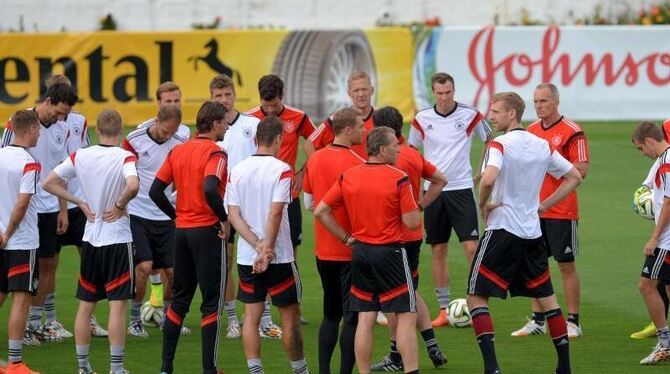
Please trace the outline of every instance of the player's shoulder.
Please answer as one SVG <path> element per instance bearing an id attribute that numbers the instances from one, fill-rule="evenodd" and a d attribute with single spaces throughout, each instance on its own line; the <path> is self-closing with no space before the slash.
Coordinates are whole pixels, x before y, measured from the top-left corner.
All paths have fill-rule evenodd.
<path id="1" fill-rule="evenodd" d="M 187 126 L 184 124 L 180 124 L 177 131 L 173 136 L 173 138 L 183 143 L 189 140 L 191 136 L 191 129 Z"/>
<path id="2" fill-rule="evenodd" d="M 527 130 L 532 133 L 538 133 L 542 128 L 541 123 L 542 125 L 542 121 L 541 119 L 537 119 L 529 125 L 527 126 Z"/>
<path id="3" fill-rule="evenodd" d="M 284 112 L 290 114 L 301 115 L 305 115 L 305 112 L 302 110 L 298 108 L 285 104 L 284 105 Z"/>
<path id="4" fill-rule="evenodd" d="M 260 122 L 259 118 L 251 114 L 242 112 L 239 112 L 239 116 L 238 121 L 241 121 L 247 123 L 252 123 L 256 124 Z"/>
<path id="5" fill-rule="evenodd" d="M 136 127 L 139 129 L 149 127 L 156 123 L 157 120 L 156 117 L 153 117 L 141 123 Z"/>
<path id="6" fill-rule="evenodd" d="M 435 115 L 436 114 L 434 108 L 434 106 L 431 106 L 420 110 L 415 114 L 414 119 L 420 119 L 430 117 Z"/>
<path id="7" fill-rule="evenodd" d="M 456 110 L 464 112 L 469 112 L 473 114 L 475 114 L 479 113 L 479 111 L 476 107 L 460 102 L 456 102 L 457 108 L 456 106 Z"/>
<path id="8" fill-rule="evenodd" d="M 574 121 L 564 116 L 563 116 L 560 122 L 559 123 L 561 126 L 561 130 L 570 133 L 574 134 L 575 133 L 583 133 L 583 130 L 579 124 L 578 124 Z"/>
<path id="9" fill-rule="evenodd" d="M 126 136 L 126 140 L 129 142 L 135 142 L 144 137 L 147 137 L 148 127 L 138 127 L 138 128 L 132 131 Z"/>
<path id="10" fill-rule="evenodd" d="M 245 114 L 252 116 L 257 117 L 257 118 L 262 115 L 264 116 L 264 114 L 262 110 L 260 105 L 255 107 L 254 107 L 246 111 Z"/>
<path id="11" fill-rule="evenodd" d="M 71 111 L 67 116 L 65 121 L 72 125 L 77 125 L 82 126 L 86 123 L 86 119 L 84 115 L 82 113 L 75 111 Z"/>

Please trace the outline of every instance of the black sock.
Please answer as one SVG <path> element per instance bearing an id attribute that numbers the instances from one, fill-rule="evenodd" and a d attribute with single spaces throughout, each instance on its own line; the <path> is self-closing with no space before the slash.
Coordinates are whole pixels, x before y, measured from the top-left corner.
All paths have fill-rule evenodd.
<path id="1" fill-rule="evenodd" d="M 162 365 L 161 371 L 169 374 L 173 374 L 173 362 L 177 345 L 179 340 L 181 329 L 181 325 L 183 320 L 183 316 L 180 316 L 170 308 L 168 308 L 164 322 L 163 327 Z"/>
<path id="2" fill-rule="evenodd" d="M 659 283 L 658 288 L 657 287 L 659 294 L 660 294 L 664 304 L 665 308 L 665 313 L 666 319 L 668 318 L 668 314 L 670 303 L 670 301 L 666 289 L 665 285 Z"/>
<path id="3" fill-rule="evenodd" d="M 543 312 L 537 312 L 533 311 L 532 314 L 532 320 L 536 322 L 537 324 L 542 326 L 543 325 L 545 324 L 545 317 Z"/>
<path id="4" fill-rule="evenodd" d="M 495 351 L 494 340 L 494 329 L 491 316 L 487 307 L 479 307 L 481 308 L 476 308 L 471 311 L 472 321 L 476 337 L 485 365 L 485 371 L 490 372 L 494 372 L 498 369 L 498 365 Z"/>
<path id="5" fill-rule="evenodd" d="M 438 346 L 434 331 L 432 328 L 429 328 L 421 332 L 421 334 L 424 341 L 426 345 L 426 347 L 429 352 L 433 348 L 437 348 Z"/>
<path id="6" fill-rule="evenodd" d="M 393 362 L 398 363 L 402 362 L 402 358 L 397 348 L 397 344 L 395 340 L 391 340 L 391 345 L 390 350 L 389 357 Z"/>
<path id="7" fill-rule="evenodd" d="M 341 356 L 340 363 L 340 374 L 350 374 L 353 372 L 356 361 L 355 356 L 354 344 L 357 325 L 356 321 L 348 322 L 347 322 L 346 318 L 342 326 L 339 343 L 340 345 Z"/>
<path id="8" fill-rule="evenodd" d="M 213 314 L 203 315 L 201 323 L 202 362 L 203 368 L 206 371 L 216 372 L 217 339 L 219 328 L 218 317 L 218 311 L 215 311 Z"/>
<path id="9" fill-rule="evenodd" d="M 579 326 L 579 314 L 575 313 L 569 313 L 568 316 L 567 321 L 570 322 L 574 323 L 575 325 Z"/>
<path id="10" fill-rule="evenodd" d="M 338 333 L 339 321 L 334 321 L 324 318 L 321 323 L 318 335 L 318 349 L 319 369 L 319 373 L 330 374 L 330 365 L 333 352 L 337 343 Z"/>

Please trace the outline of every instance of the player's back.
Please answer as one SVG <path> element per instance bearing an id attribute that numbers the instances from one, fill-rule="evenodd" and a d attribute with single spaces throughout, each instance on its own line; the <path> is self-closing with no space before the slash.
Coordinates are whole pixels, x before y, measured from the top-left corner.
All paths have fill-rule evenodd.
<path id="1" fill-rule="evenodd" d="M 0 198 L 0 231 L 5 231 L 10 220 L 11 215 L 20 193 L 36 194 L 41 166 L 27 148 L 11 145 L 0 149 L 0 170 L 0 190 L 2 194 Z M 14 234 L 4 248 L 8 249 L 34 249 L 38 247 L 37 212 L 34 204 L 31 200 L 25 215 Z"/>
<path id="2" fill-rule="evenodd" d="M 310 190 L 314 197 L 314 205 L 317 205 L 343 172 L 355 166 L 365 163 L 365 160 L 348 147 L 336 144 L 331 144 L 317 151 L 307 161 L 305 178 L 309 179 Z"/>
<path id="3" fill-rule="evenodd" d="M 419 199 L 419 192 L 421 179 L 431 177 L 437 171 L 436 167 L 426 160 L 415 148 L 403 143 L 400 146 L 400 151 L 395 165 L 394 166 L 403 171 L 408 175 L 412 188 L 413 197 L 418 203 Z M 419 225 L 415 230 L 410 230 L 403 226 L 404 231 L 403 236 L 403 241 L 414 241 L 423 239 L 423 225 Z"/>
<path id="4" fill-rule="evenodd" d="M 228 172 L 230 172 L 238 163 L 257 152 L 257 147 L 255 140 L 257 126 L 260 121 L 257 117 L 244 113 L 239 112 L 237 117 L 229 126 L 223 140 L 217 143 L 228 154 Z"/>

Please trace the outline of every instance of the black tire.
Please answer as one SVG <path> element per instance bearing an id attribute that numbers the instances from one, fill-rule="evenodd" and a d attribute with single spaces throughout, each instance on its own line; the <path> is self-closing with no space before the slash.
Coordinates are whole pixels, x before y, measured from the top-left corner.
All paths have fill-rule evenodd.
<path id="1" fill-rule="evenodd" d="M 369 74 L 374 87 L 376 80 L 376 69 L 371 48 L 364 33 L 360 31 L 292 31 L 284 40 L 274 61 L 273 72 L 285 81 L 284 97 L 285 103 L 303 110 L 317 123 L 326 118 L 336 110 L 351 105 L 350 100 L 346 93 L 347 80 L 350 73 L 357 70 L 362 70 Z M 375 98 L 373 95 L 373 106 Z"/>

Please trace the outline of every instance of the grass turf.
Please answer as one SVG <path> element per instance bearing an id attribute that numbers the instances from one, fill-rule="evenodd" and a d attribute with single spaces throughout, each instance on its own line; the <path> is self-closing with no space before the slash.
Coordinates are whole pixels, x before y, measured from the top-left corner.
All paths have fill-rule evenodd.
<path id="1" fill-rule="evenodd" d="M 574 373 L 667 373 L 670 366 L 642 367 L 637 362 L 648 354 L 655 340 L 632 340 L 627 337 L 650 321 L 636 285 L 643 261 L 642 248 L 651 232 L 653 223 L 633 214 L 630 207 L 632 193 L 646 175 L 652 160 L 641 157 L 629 140 L 635 124 L 628 122 L 606 123 L 584 123 L 584 129 L 589 139 L 591 162 L 589 174 L 579 191 L 581 215 L 579 230 L 581 254 L 577 261 L 582 283 L 582 304 L 580 316 L 585 336 L 571 342 L 572 365 Z M 522 325 L 529 310 L 529 303 L 524 298 L 503 301 L 492 299 L 491 309 L 497 334 L 496 347 L 501 368 L 507 373 L 552 373 L 556 362 L 554 349 L 548 335 L 514 339 L 508 334 Z M 313 215 L 304 211 L 304 241 L 299 250 L 299 265 L 304 287 L 303 314 L 311 322 L 303 328 L 305 353 L 312 372 L 318 372 L 317 337 L 321 313 L 321 289 L 313 254 Z M 440 328 L 436 332 L 438 342 L 450 359 L 444 369 L 433 369 L 419 337 L 421 368 L 423 372 L 482 373 L 483 363 L 471 329 Z M 44 373 L 76 373 L 77 366 L 73 339 L 58 343 L 45 343 L 39 348 L 25 347 L 24 358 L 31 367 Z M 78 257 L 75 248 L 69 247 L 63 250 L 58 271 L 57 309 L 60 320 L 71 332 L 77 303 L 74 297 L 78 273 Z M 133 373 L 159 373 L 161 358 L 161 333 L 151 327 L 149 339 L 127 338 L 125 365 Z M 181 337 L 175 362 L 175 373 L 200 373 L 199 299 L 197 295 L 185 323 L 195 331 L 192 335 Z M 229 340 L 222 337 L 219 349 L 219 365 L 229 373 L 246 373 L 247 368 L 240 340 Z M 464 297 L 465 283 L 468 269 L 460 245 L 452 238 L 449 259 L 452 276 L 452 298 Z M 263 362 L 266 373 L 291 373 L 290 366 L 279 340 L 262 340 Z M 437 311 L 430 272 L 430 249 L 424 245 L 421 257 L 421 290 L 433 314 Z M 100 373 L 108 371 L 108 340 L 92 339 L 91 364 Z M 375 331 L 374 360 L 388 353 L 387 330 L 378 326 Z M 0 357 L 6 358 L 6 327 L 8 308 L 7 302 L 0 312 Z M 552 264 L 553 281 L 561 303 L 565 307 L 561 281 L 556 266 Z M 106 326 L 107 305 L 102 301 L 96 311 L 97 319 Z M 480 146 L 476 141 L 472 155 L 479 156 Z M 338 354 L 334 354 L 332 368 L 338 368 Z M 225 316 L 221 333 L 225 335 Z M 243 313 L 238 304 L 238 316 Z M 275 322 L 279 317 L 274 310 Z"/>

